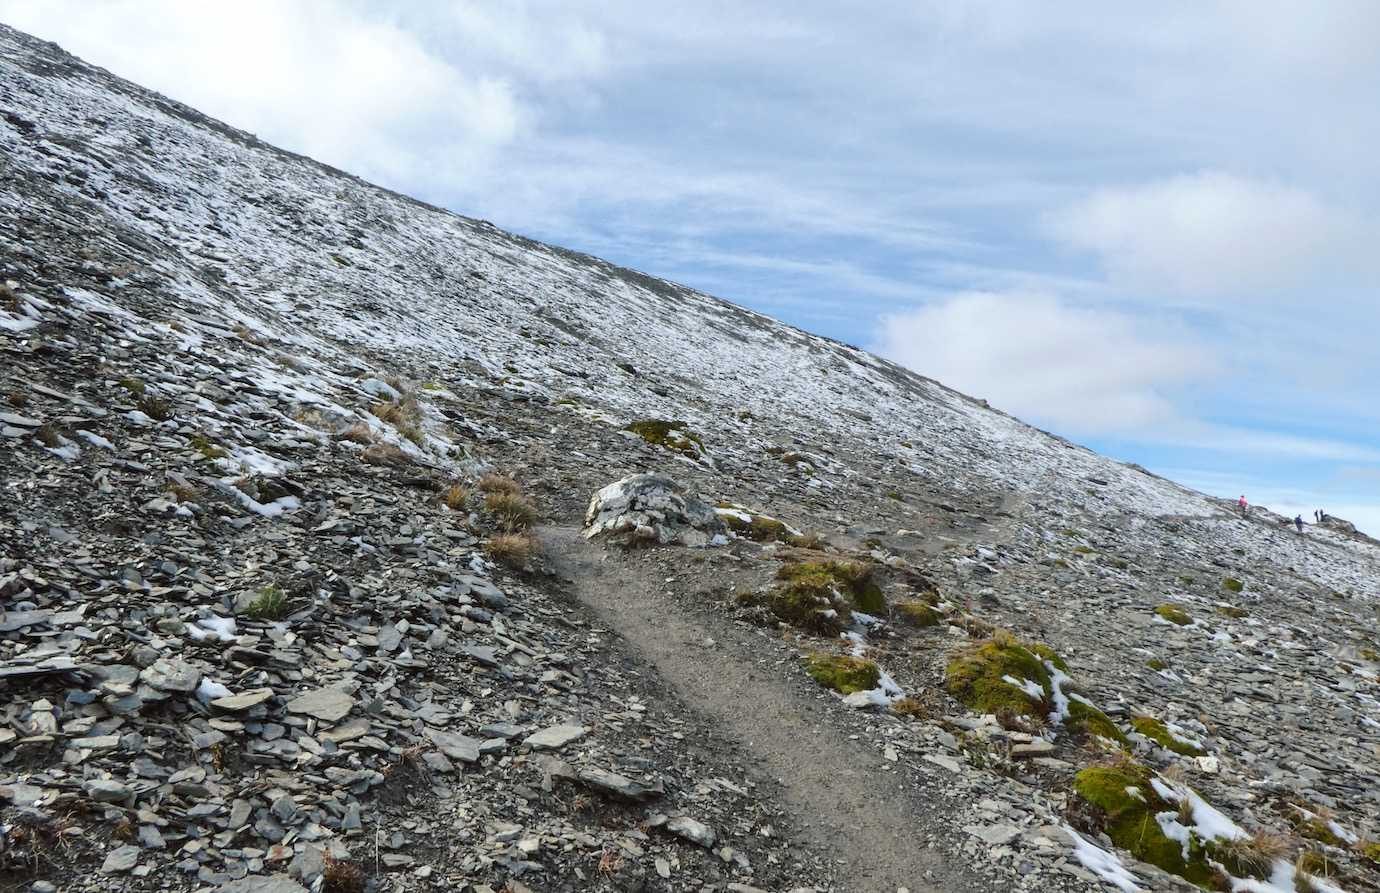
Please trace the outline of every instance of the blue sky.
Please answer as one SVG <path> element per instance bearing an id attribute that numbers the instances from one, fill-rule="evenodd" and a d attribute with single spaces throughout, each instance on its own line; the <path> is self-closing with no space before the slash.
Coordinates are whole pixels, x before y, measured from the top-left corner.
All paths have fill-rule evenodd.
<path id="1" fill-rule="evenodd" d="M 278 143 L 466 214 L 665 276 L 886 355 L 1041 426 L 1221 496 L 1246 495 L 1290 513 L 1323 507 L 1380 532 L 1380 308 L 1375 288 L 1380 277 L 1380 3 L 1334 0 L 1318 5 L 1267 0 L 1149 4 L 978 2 L 842 4 L 479 3 L 250 2 L 219 7 L 157 0 L 0 0 L 0 20 L 56 41 L 77 54 Z"/>

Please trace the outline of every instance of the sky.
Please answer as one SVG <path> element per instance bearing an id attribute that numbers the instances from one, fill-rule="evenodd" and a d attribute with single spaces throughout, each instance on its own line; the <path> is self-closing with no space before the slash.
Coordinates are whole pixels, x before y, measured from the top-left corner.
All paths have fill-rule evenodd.
<path id="1" fill-rule="evenodd" d="M 1247 498 L 1292 515 L 1322 508 L 1380 534 L 1380 300 L 1380 5 L 1369 0 L 1034 4 L 1020 0 L 842 3 L 468 2 L 309 0 L 201 4 L 158 0 L 0 0 L 0 20 L 280 145 L 461 213 L 678 281 L 886 356 L 1041 427 L 1218 496 Z"/>

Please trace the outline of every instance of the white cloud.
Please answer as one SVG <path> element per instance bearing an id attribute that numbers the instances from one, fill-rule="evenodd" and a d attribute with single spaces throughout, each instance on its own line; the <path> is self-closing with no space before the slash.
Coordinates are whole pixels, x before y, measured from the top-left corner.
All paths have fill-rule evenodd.
<path id="1" fill-rule="evenodd" d="M 462 183 L 480 175 L 483 164 L 518 135 L 528 114 L 503 72 L 468 70 L 425 45 L 418 35 L 341 3 L 316 0 L 282 3 L 271 0 L 248 0 L 231 4 L 179 2 L 175 0 L 118 0 L 96 4 L 66 0 L 2 0 L 0 17 L 12 25 L 59 41 L 68 50 L 285 147 L 394 186 L 428 177 Z"/>
<path id="2" fill-rule="evenodd" d="M 1213 367 L 1207 352 L 1184 333 L 1164 323 L 1109 310 L 1078 307 L 1049 296 L 1006 293 L 968 293 L 901 314 L 884 317 L 874 350 L 902 364 L 1022 417 L 1057 426 L 1070 433 L 1099 434 L 1143 431 L 1176 419 L 1169 393 L 1184 383 L 1211 373 Z"/>
<path id="3" fill-rule="evenodd" d="M 1306 191 L 1217 172 L 1206 172 L 1129 187 L 1103 189 L 1047 219 L 1048 231 L 1073 247 L 1097 253 L 1112 275 L 1135 287 L 1166 288 L 1179 295 L 1278 299 L 1279 294 L 1322 276 L 1329 279 L 1340 265 L 1354 271 L 1354 260 L 1369 245 L 1362 222 L 1346 211 L 1329 206 Z"/>

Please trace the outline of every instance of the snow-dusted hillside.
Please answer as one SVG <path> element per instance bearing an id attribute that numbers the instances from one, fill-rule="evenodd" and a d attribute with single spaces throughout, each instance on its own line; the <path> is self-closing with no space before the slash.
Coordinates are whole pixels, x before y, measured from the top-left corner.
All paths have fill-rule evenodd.
<path id="1" fill-rule="evenodd" d="M 329 568 L 341 598 L 361 598 L 313 669 L 259 680 L 245 663 L 203 677 L 229 689 L 342 682 L 398 699 L 374 750 L 351 749 L 354 772 L 438 737 L 403 718 L 422 703 L 445 715 L 542 726 L 602 709 L 579 699 L 519 719 L 500 694 L 447 691 L 439 668 L 427 692 L 395 695 L 396 666 L 350 667 L 407 616 L 420 654 L 442 654 L 419 606 L 381 611 L 376 600 L 439 586 L 482 614 L 497 603 L 477 576 L 493 574 L 472 531 L 411 503 L 407 488 L 500 466 L 533 483 L 555 522 L 572 524 L 595 486 L 653 465 L 709 495 L 769 510 L 852 555 L 936 581 L 948 630 L 878 648 L 906 689 L 940 688 L 946 654 L 976 627 L 966 617 L 1044 639 L 1063 653 L 1086 694 L 1129 731 L 1132 715 L 1155 715 L 1202 743 L 1206 758 L 1184 763 L 1191 781 L 1251 828 L 1294 827 L 1302 808 L 1340 824 L 1328 854 L 1364 885 L 1376 874 L 1348 843 L 1378 833 L 1380 733 L 1376 609 L 1380 547 L 1319 527 L 1300 537 L 1272 516 L 1237 517 L 1231 506 L 1079 447 L 862 351 L 679 286 L 445 212 L 277 149 L 0 26 L 0 283 L 0 384 L 10 400 L 3 421 L 0 595 L 4 611 L 83 611 L 48 635 L 0 622 L 8 668 L 71 655 L 90 662 L 104 622 L 147 648 L 214 659 L 217 620 L 266 566 L 315 577 Z M 1025 836 L 958 837 L 953 859 L 1035 890 L 1120 875 L 1090 842 L 1049 844 L 1071 772 L 1095 757 L 1049 732 L 1063 750 L 1017 781 L 953 759 L 972 750 L 947 730 L 952 701 L 925 721 L 858 715 L 870 739 L 918 757 L 907 770 L 963 791 L 952 827 L 1017 827 Z M 10 719 L 28 738 L 125 734 L 119 709 L 77 696 L 50 730 L 40 708 L 10 687 Z M 485 641 L 559 676 L 579 643 L 543 618 L 557 609 L 539 605 Z M 102 764 L 104 745 L 34 782 L 42 747 L 0 763 L 0 783 L 71 793 L 126 764 Z M 200 855 L 180 849 L 188 876 L 210 885 L 265 870 L 262 857 Z M 704 447 L 679 452 L 645 444 L 625 426 L 643 419 L 680 420 Z M 337 752 L 314 741 L 287 755 L 276 737 L 245 752 L 311 773 Z M 254 632 L 266 649 L 300 649 L 315 633 L 271 626 Z M 436 876 L 487 877 L 495 862 L 452 854 Z M 189 707 L 194 734 L 231 733 L 203 700 Z M 1180 757 L 1139 736 L 1136 752 L 1164 769 Z M 401 396 L 415 406 L 405 423 L 376 411 Z M 785 890 L 787 857 L 763 851 Z M 400 578 L 378 563 L 394 552 L 408 565 Z M 1168 623 L 1156 607 L 1177 604 L 1190 620 Z M 227 782 L 211 799 L 253 799 Z M 254 809 L 288 812 L 260 789 Z M 101 661 L 139 661 L 113 644 Z M 328 540 L 345 558 L 307 554 Z M 115 600 L 137 591 L 138 616 Z M 993 801 L 1016 809 L 997 822 Z M 776 561 L 771 546 L 750 560 Z"/>

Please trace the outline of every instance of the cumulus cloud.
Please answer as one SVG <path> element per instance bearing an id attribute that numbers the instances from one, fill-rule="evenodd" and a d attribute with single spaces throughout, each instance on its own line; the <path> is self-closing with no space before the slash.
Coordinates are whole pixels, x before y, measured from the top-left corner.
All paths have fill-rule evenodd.
<path id="1" fill-rule="evenodd" d="M 1176 414 L 1169 396 L 1176 387 L 1211 372 L 1212 364 L 1206 350 L 1175 328 L 1112 310 L 1074 306 L 1054 297 L 1034 294 L 968 293 L 884 318 L 873 349 L 901 364 L 1015 414 L 1074 433 L 1099 434 L 1134 432 L 1173 422 Z"/>
<path id="2" fill-rule="evenodd" d="M 1111 274 L 1135 286 L 1167 289 L 1178 295 L 1272 298 L 1320 277 L 1331 278 L 1341 267 L 1351 272 L 1366 247 L 1366 226 L 1349 212 L 1326 204 L 1305 190 L 1216 172 L 1203 172 L 1134 186 L 1101 189 L 1047 219 L 1047 231 L 1067 244 L 1097 254 Z"/>

